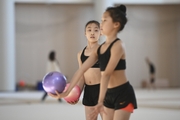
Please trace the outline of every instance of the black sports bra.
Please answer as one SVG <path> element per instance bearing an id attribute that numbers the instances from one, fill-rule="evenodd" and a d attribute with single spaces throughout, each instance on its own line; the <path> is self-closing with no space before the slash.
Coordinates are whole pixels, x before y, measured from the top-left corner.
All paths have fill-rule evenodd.
<path id="1" fill-rule="evenodd" d="M 101 71 L 105 71 L 107 65 L 109 61 L 111 55 L 111 51 L 110 50 L 114 43 L 118 40 L 121 40 L 118 38 L 116 38 L 109 46 L 106 51 L 102 54 L 100 54 L 100 51 L 101 47 L 104 43 L 100 45 L 97 51 L 99 63 L 100 69 Z M 116 70 L 122 70 L 126 69 L 126 60 L 124 59 L 120 59 L 115 69 Z"/>
<path id="2" fill-rule="evenodd" d="M 85 57 L 84 52 L 86 48 L 86 46 L 83 50 L 80 58 L 81 58 L 82 63 L 86 62 L 84 61 L 90 56 L 86 56 Z M 98 61 L 90 68 L 99 68 L 99 62 Z"/>

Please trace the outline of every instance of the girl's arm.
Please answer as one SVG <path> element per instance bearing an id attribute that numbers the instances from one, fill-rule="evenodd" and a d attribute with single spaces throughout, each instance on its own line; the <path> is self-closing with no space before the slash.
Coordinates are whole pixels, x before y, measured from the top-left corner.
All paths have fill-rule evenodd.
<path id="1" fill-rule="evenodd" d="M 96 52 L 93 52 L 90 56 L 82 65 L 75 73 L 72 78 L 70 82 L 70 84 L 68 88 L 65 92 L 61 93 L 61 94 L 56 91 L 56 95 L 54 95 L 50 93 L 48 94 L 51 96 L 58 99 L 61 98 L 66 97 L 74 87 L 84 74 L 91 66 L 97 62 L 98 58 Z"/>
<path id="2" fill-rule="evenodd" d="M 85 81 L 84 76 L 85 75 L 83 75 L 78 82 L 77 85 L 80 87 L 81 91 L 83 90 Z M 79 69 L 82 65 L 82 62 L 80 56 L 81 58 L 82 51 L 77 54 L 77 58 L 79 66 Z"/>
<path id="3" fill-rule="evenodd" d="M 71 80 L 70 85 L 67 90 L 66 93 L 67 91 L 67 96 L 70 92 L 80 79 L 81 77 L 85 77 L 83 76 L 86 71 L 97 62 L 98 58 L 96 53 L 96 49 L 89 57 L 80 67 L 76 72 Z"/>

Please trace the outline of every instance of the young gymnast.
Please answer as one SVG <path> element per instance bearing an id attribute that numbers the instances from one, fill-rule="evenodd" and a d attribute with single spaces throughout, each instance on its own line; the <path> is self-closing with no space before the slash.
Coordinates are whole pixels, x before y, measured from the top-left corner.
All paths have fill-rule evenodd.
<path id="1" fill-rule="evenodd" d="M 100 86 L 100 81 L 101 75 L 99 66 L 99 62 L 97 61 L 93 66 L 86 71 L 81 79 L 77 84 L 81 89 L 82 91 L 84 86 L 84 91 L 83 98 L 82 102 L 85 107 L 85 112 L 86 120 L 88 120 L 88 115 L 90 114 L 92 107 L 96 105 L 98 101 L 99 92 Z M 87 41 L 87 45 L 83 50 L 79 52 L 77 56 L 79 65 L 80 68 L 85 61 L 86 61 L 93 51 L 99 47 L 98 41 L 100 36 L 100 25 L 98 21 L 92 20 L 88 22 L 87 22 L 85 26 L 85 34 Z M 75 104 L 79 101 L 71 101 L 70 104 Z M 97 117 L 96 117 L 92 120 L 97 120 Z M 95 91 L 97 92 L 94 92 Z"/>
<path id="2" fill-rule="evenodd" d="M 147 59 L 145 59 L 147 64 L 149 68 L 149 79 L 148 88 L 151 89 L 149 88 L 156 89 L 155 80 L 155 67 L 153 63 L 152 63 L 148 57 L 145 58 Z"/>
<path id="3" fill-rule="evenodd" d="M 70 84 L 69 88 L 66 92 L 59 94 L 61 93 L 56 92 L 56 95 L 48 94 L 53 97 L 58 98 L 62 98 L 68 95 L 72 89 L 83 75 L 91 66 L 97 62 L 97 60 L 99 61 L 101 74 L 100 87 L 100 91 L 97 105 L 93 107 L 92 111 L 89 115 L 90 119 L 93 119 L 97 117 L 98 113 L 103 112 L 103 120 L 129 120 L 130 116 L 133 111 L 133 110 L 137 108 L 136 98 L 135 95 L 134 90 L 130 83 L 127 79 L 125 71 L 126 69 L 126 56 L 124 43 L 118 38 L 117 37 L 118 32 L 122 31 L 124 28 L 127 22 L 126 13 L 126 6 L 122 5 L 115 7 L 108 7 L 104 13 L 103 13 L 101 25 L 101 30 L 102 34 L 106 36 L 106 41 L 95 50 L 90 56 L 76 72 L 73 77 Z"/>

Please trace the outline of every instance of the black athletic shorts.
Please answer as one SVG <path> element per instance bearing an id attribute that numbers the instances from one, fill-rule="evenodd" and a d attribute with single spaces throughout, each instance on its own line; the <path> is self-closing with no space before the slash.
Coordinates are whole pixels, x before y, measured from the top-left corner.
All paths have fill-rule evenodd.
<path id="1" fill-rule="evenodd" d="M 128 82 L 124 84 L 116 87 L 115 88 L 111 88 L 107 90 L 104 102 L 104 106 L 108 108 L 111 108 L 115 110 L 124 108 L 130 103 L 132 103 L 134 107 L 135 110 L 137 107 L 136 99 L 134 91 L 132 86 L 131 86 L 129 82 Z"/>
<path id="2" fill-rule="evenodd" d="M 95 106 L 97 104 L 99 95 L 100 85 L 101 84 L 89 85 L 86 84 L 84 89 L 83 102 L 82 100 L 83 105 L 88 106 Z"/>

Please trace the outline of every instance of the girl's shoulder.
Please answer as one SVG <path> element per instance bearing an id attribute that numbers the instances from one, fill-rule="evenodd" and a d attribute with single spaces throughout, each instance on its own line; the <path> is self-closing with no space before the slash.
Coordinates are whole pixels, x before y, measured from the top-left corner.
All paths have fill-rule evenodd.
<path id="1" fill-rule="evenodd" d="M 80 56 L 82 54 L 82 50 L 78 52 L 77 55 Z"/>

